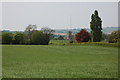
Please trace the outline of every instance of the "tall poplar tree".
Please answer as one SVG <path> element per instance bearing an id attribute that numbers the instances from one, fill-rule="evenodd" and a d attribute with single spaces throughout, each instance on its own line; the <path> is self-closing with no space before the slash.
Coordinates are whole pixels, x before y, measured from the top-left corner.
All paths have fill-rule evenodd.
<path id="1" fill-rule="evenodd" d="M 102 37 L 102 21 L 98 14 L 98 11 L 96 10 L 95 10 L 93 15 L 92 13 L 90 25 L 92 36 L 92 41 L 95 42 L 100 42 Z"/>

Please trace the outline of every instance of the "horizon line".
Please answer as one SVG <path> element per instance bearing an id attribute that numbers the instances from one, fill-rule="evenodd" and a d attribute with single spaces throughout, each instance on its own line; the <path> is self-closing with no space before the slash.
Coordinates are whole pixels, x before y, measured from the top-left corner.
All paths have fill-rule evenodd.
<path id="1" fill-rule="evenodd" d="M 70 28 L 72 29 L 61 28 L 57 29 L 59 28 L 55 29 L 51 28 L 51 29 L 56 30 L 63 30 L 61 29 L 66 30 L 79 29 L 91 29 L 89 28 L 81 27 L 79 28 Z M 8 31 L 26 31 L 24 30 L 17 30 L 5 29 L 1 29 L 0 31 L 5 31 L 3 30 Z M 105 28 L 120 28 L 120 27 L 102 27 Z M 37 29 L 35 30 L 39 30 L 41 29 Z"/>

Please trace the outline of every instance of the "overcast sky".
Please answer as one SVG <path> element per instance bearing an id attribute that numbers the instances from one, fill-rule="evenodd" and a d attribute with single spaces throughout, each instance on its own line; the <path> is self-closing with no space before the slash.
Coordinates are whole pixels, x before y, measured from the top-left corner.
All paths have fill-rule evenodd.
<path id="1" fill-rule="evenodd" d="M 99 15 L 101 18 L 103 22 L 103 27 L 117 27 L 118 25 L 118 7 L 117 2 L 6 2 L 2 3 L 2 29 L 17 30 L 25 30 L 26 26 L 30 24 L 36 24 L 38 27 L 39 30 L 42 27 L 49 27 L 55 29 L 61 29 L 78 28 L 89 28 L 90 19 L 91 15 L 94 11 L 94 10 L 98 10 L 99 11 Z M 70 25 L 71 22 L 71 27 Z"/>

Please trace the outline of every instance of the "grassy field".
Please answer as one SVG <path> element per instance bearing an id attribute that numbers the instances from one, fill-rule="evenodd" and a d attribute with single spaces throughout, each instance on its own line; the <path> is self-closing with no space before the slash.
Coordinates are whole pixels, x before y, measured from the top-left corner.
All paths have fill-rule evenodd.
<path id="1" fill-rule="evenodd" d="M 97 46 L 97 47 L 93 45 L 91 46 L 54 46 L 32 45 L 3 45 L 3 55 L 2 53 L 3 59 L 3 63 L 2 67 L 3 73 L 3 78 L 116 78 L 118 74 L 118 49 L 114 47 L 105 47 Z"/>

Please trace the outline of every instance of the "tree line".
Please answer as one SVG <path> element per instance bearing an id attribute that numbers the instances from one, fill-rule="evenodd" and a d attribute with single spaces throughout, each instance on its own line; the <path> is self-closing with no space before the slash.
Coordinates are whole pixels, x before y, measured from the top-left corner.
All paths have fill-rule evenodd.
<path id="1" fill-rule="evenodd" d="M 24 32 L 17 32 L 13 34 L 14 33 L 4 32 L 2 34 L 2 44 L 19 44 L 32 45 L 30 44 L 35 45 L 48 45 L 48 44 L 50 40 L 50 39 L 53 35 L 54 30 L 51 29 L 47 27 L 43 28 L 40 29 L 42 30 L 37 30 L 37 26 L 35 25 L 28 25 L 25 30 Z"/>

